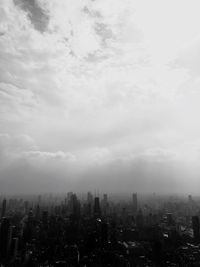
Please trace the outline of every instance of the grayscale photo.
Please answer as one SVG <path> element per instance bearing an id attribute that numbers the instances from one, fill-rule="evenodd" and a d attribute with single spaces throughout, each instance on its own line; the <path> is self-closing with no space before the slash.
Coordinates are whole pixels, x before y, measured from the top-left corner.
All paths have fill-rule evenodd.
<path id="1" fill-rule="evenodd" d="M 200 267 L 200 59 L 200 0 L 0 0 L 0 267 L 165 267 Z"/>

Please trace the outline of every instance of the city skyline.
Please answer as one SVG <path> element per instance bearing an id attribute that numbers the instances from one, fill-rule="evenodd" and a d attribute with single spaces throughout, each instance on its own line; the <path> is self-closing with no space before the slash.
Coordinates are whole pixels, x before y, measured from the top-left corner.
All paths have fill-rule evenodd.
<path id="1" fill-rule="evenodd" d="M 200 226 L 199 215 L 200 199 L 192 196 L 182 197 L 159 196 L 154 194 L 145 198 L 141 196 L 137 197 L 137 193 L 126 194 L 126 199 L 113 198 L 108 193 L 100 197 L 88 192 L 81 196 L 73 192 L 66 192 L 60 196 L 53 194 L 26 196 L 0 197 L 0 208 L 1 214 L 0 223 L 0 261 L 3 266 L 18 267 L 22 266 L 35 267 L 43 266 L 88 267 L 134 267 L 155 267 L 166 266 L 170 267 L 199 266 L 200 260 L 199 254 L 200 248 Z"/>
<path id="2" fill-rule="evenodd" d="M 199 26 L 200 22 L 199 11 L 200 5 L 198 0 L 171 0 L 164 2 L 156 0 L 23 0 L 1 0 L 0 5 L 0 193 L 11 194 L 25 193 L 29 194 L 51 192 L 98 190 L 102 192 L 174 193 L 198 195 L 200 191 L 200 124 L 198 120 L 200 96 L 199 90 L 200 80 L 200 33 Z"/>

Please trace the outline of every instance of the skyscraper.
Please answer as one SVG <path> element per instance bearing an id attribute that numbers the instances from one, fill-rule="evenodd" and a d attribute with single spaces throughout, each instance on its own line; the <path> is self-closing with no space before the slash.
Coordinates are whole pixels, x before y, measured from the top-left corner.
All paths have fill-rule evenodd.
<path id="1" fill-rule="evenodd" d="M 93 196 L 91 192 L 88 192 L 87 195 L 87 200 L 88 204 L 91 204 L 92 206 L 93 202 Z"/>
<path id="2" fill-rule="evenodd" d="M 133 193 L 132 196 L 132 202 L 133 210 L 133 214 L 136 215 L 138 207 L 136 206 L 138 206 L 137 199 L 137 193 Z"/>
<path id="3" fill-rule="evenodd" d="M 95 197 L 94 202 L 94 216 L 96 217 L 100 217 L 101 216 L 101 212 L 99 200 L 99 197 Z"/>
<path id="4" fill-rule="evenodd" d="M 105 194 L 103 195 L 102 206 L 102 211 L 104 216 L 107 215 L 108 203 L 108 198 L 107 194 Z"/>
<path id="5" fill-rule="evenodd" d="M 0 233 L 0 249 L 1 257 L 4 258 L 7 256 L 9 242 L 11 235 L 10 229 L 11 231 L 10 219 L 9 219 L 5 217 L 4 217 L 1 224 Z"/>
<path id="6" fill-rule="evenodd" d="M 1 218 L 3 218 L 5 216 L 6 210 L 6 199 L 3 199 L 2 206 L 1 214 Z"/>
<path id="7" fill-rule="evenodd" d="M 144 219 L 143 214 L 141 208 L 138 212 L 138 213 L 136 217 L 136 223 L 137 227 L 141 228 L 142 226 L 143 228 L 144 223 Z"/>
<path id="8" fill-rule="evenodd" d="M 104 222 L 102 222 L 101 225 L 101 244 L 103 247 L 107 247 L 106 246 L 108 242 L 108 224 Z"/>
<path id="9" fill-rule="evenodd" d="M 77 197 L 76 194 L 72 194 L 70 197 L 69 204 L 69 210 L 71 214 L 72 215 L 76 217 L 77 218 L 81 217 L 80 216 L 80 202 Z"/>
<path id="10" fill-rule="evenodd" d="M 200 234 L 200 225 L 198 216 L 192 216 L 192 224 L 193 232 L 194 240 L 197 241 L 199 240 Z"/>
<path id="11" fill-rule="evenodd" d="M 190 204 L 193 200 L 192 201 L 192 196 L 190 195 L 188 195 L 188 201 Z"/>
<path id="12" fill-rule="evenodd" d="M 16 237 L 12 239 L 11 251 L 11 255 L 12 259 L 15 259 L 17 255 L 18 247 L 19 239 Z"/>

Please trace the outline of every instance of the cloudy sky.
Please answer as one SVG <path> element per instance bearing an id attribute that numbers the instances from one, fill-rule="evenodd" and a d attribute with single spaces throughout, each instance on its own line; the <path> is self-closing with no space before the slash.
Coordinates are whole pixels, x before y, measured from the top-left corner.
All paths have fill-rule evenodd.
<path id="1" fill-rule="evenodd" d="M 39 192 L 95 189 L 104 190 L 150 192 L 177 192 L 200 193 L 200 36 L 200 0 L 24 0 L 0 0 L 0 7 L 0 192 Z"/>

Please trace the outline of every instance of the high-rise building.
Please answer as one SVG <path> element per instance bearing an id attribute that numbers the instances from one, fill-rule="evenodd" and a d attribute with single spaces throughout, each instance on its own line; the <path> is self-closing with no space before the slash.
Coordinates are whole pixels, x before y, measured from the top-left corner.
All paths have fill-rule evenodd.
<path id="1" fill-rule="evenodd" d="M 101 211 L 100 206 L 99 197 L 95 197 L 94 202 L 94 216 L 96 217 L 100 217 L 101 215 Z"/>
<path id="2" fill-rule="evenodd" d="M 88 192 L 87 195 L 87 200 L 88 204 L 93 204 L 93 196 L 91 192 Z"/>
<path id="3" fill-rule="evenodd" d="M 192 224 L 193 232 L 194 240 L 198 241 L 200 236 L 200 228 L 199 217 L 197 216 L 192 216 Z"/>
<path id="4" fill-rule="evenodd" d="M 192 196 L 190 195 L 188 195 L 188 201 L 190 204 L 193 200 L 192 201 Z"/>
<path id="5" fill-rule="evenodd" d="M 142 228 L 144 224 L 144 219 L 143 214 L 141 208 L 138 212 L 137 216 L 136 217 L 136 223 L 137 227 Z"/>
<path id="6" fill-rule="evenodd" d="M 17 255 L 18 247 L 19 239 L 16 237 L 12 239 L 12 241 L 11 245 L 12 243 L 11 248 L 11 258 L 14 260 L 15 259 Z"/>
<path id="7" fill-rule="evenodd" d="M 103 247 L 107 247 L 106 246 L 108 242 L 108 224 L 104 222 L 102 222 L 101 225 L 101 244 Z"/>
<path id="8" fill-rule="evenodd" d="M 10 225 L 8 233 L 7 243 L 7 247 L 6 249 L 7 257 L 10 253 L 11 247 L 12 238 L 16 229 L 16 228 L 17 227 L 13 226 Z"/>
<path id="9" fill-rule="evenodd" d="M 174 222 L 173 218 L 172 213 L 168 213 L 166 214 L 167 220 L 167 222 L 168 226 L 172 226 L 174 223 Z"/>
<path id="10" fill-rule="evenodd" d="M 42 213 L 42 222 L 43 226 L 47 227 L 46 226 L 48 225 L 49 215 L 47 210 L 44 210 Z"/>
<path id="11" fill-rule="evenodd" d="M 67 195 L 67 201 L 70 201 L 70 199 L 73 194 L 73 192 L 68 192 Z"/>
<path id="12" fill-rule="evenodd" d="M 11 235 L 10 230 L 11 230 L 10 219 L 9 219 L 5 217 L 2 220 L 0 231 L 0 249 L 1 257 L 4 258 L 7 256 L 9 241 Z"/>
<path id="13" fill-rule="evenodd" d="M 103 202 L 107 204 L 108 198 L 107 194 L 104 194 L 103 197 Z"/>
<path id="14" fill-rule="evenodd" d="M 6 199 L 3 199 L 2 206 L 1 214 L 1 218 L 3 218 L 5 216 L 6 212 Z"/>
<path id="15" fill-rule="evenodd" d="M 38 195 L 38 205 L 41 205 L 42 198 L 41 195 Z"/>
<path id="16" fill-rule="evenodd" d="M 25 213 L 28 213 L 29 209 L 29 201 L 24 201 L 24 209 Z"/>
<path id="17" fill-rule="evenodd" d="M 69 204 L 69 208 L 70 214 L 76 217 L 77 218 L 81 217 L 80 216 L 80 202 L 77 197 L 76 194 L 72 194 L 70 197 Z"/>
<path id="18" fill-rule="evenodd" d="M 138 207 L 137 197 L 137 193 L 133 193 L 132 196 L 132 200 L 133 214 L 136 215 Z"/>
<path id="19" fill-rule="evenodd" d="M 103 195 L 102 206 L 102 211 L 104 216 L 108 215 L 107 214 L 108 208 L 108 198 L 107 194 L 105 194 Z"/>
<path id="20" fill-rule="evenodd" d="M 40 205 L 38 204 L 35 209 L 35 216 L 36 220 L 39 220 L 40 214 Z"/>

